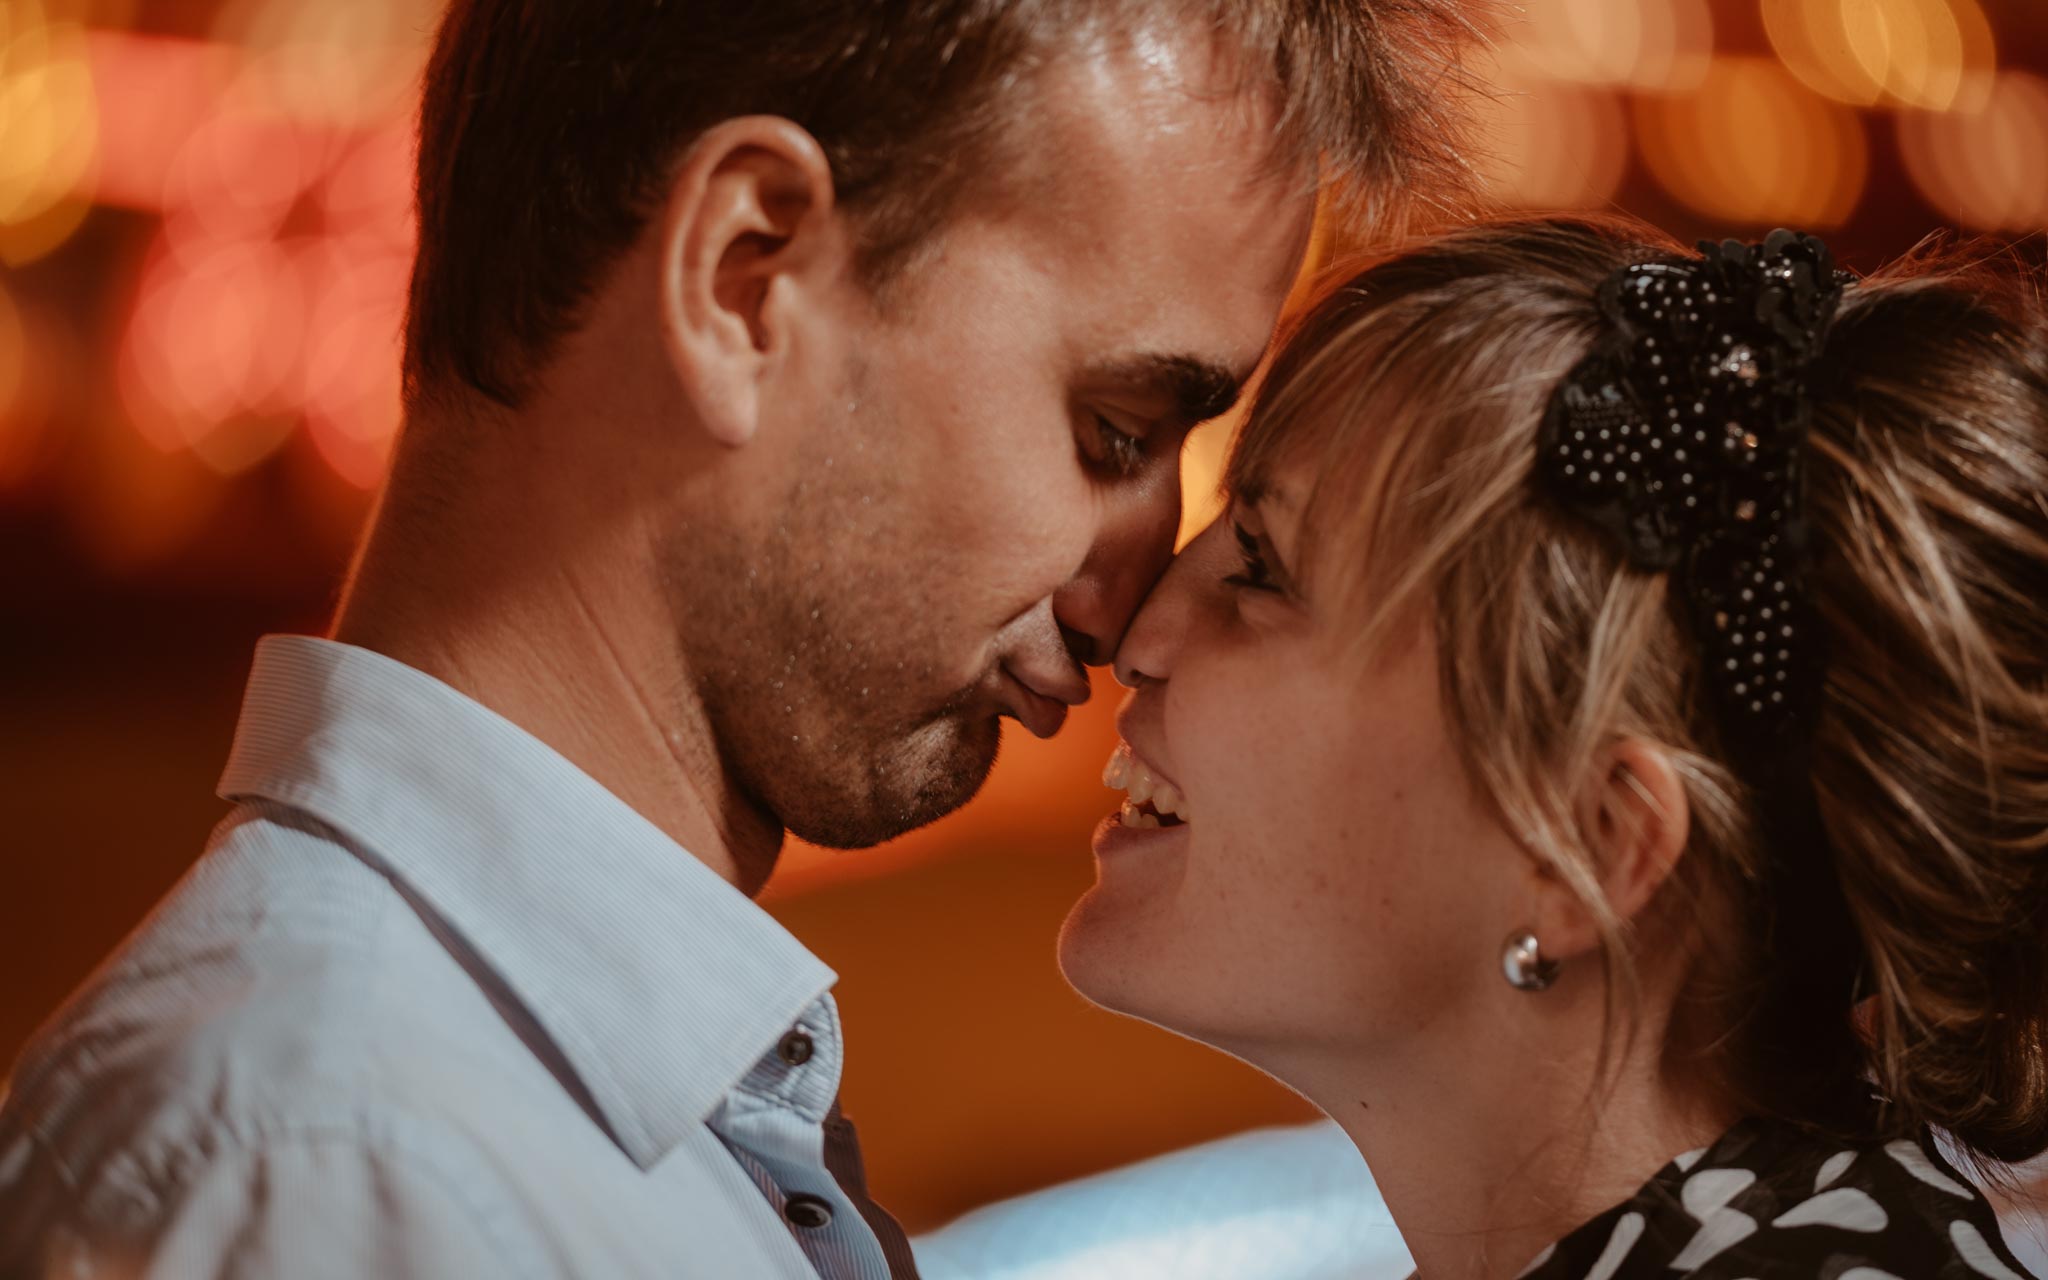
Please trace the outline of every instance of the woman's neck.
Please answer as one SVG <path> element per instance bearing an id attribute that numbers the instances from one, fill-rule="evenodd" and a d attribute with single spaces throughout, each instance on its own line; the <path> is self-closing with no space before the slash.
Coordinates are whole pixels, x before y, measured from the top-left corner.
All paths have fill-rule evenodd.
<path id="1" fill-rule="evenodd" d="M 1677 1154 L 1714 1142 L 1738 1117 L 1673 1085 L 1657 1067 L 1656 1036 L 1644 1031 L 1629 1048 L 1616 1039 L 1617 1062 L 1607 1065 L 1604 1088 L 1588 1089 L 1600 1066 L 1598 1037 L 1574 1050 L 1562 1048 L 1555 1025 L 1498 1026 L 1464 1044 L 1482 1046 L 1439 1062 L 1353 1063 L 1327 1071 L 1281 1075 L 1339 1122 L 1362 1152 L 1424 1280 L 1510 1280 L 1552 1243 L 1633 1193 Z"/>

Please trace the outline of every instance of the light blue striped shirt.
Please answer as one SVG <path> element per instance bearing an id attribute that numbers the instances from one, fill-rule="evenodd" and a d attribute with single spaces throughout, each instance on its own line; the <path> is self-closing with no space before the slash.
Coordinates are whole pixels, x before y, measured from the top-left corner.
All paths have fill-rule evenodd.
<path id="1" fill-rule="evenodd" d="M 303 636 L 261 642 L 220 794 L 236 804 L 180 886 L 30 1043 L 0 1106 L 0 1275 L 170 1277 L 716 1277 L 888 1279 L 912 1274 L 900 1231 L 866 1199 L 853 1133 L 835 1108 L 844 1053 L 830 970 L 752 902 L 541 741 L 430 676 L 370 651 Z"/>

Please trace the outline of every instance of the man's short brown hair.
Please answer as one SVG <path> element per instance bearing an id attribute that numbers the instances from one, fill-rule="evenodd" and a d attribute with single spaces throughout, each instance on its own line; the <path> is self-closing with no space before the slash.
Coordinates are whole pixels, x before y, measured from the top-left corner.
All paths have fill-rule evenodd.
<path id="1" fill-rule="evenodd" d="M 425 84 L 418 165 L 419 249 L 411 282 L 405 358 L 406 402 L 461 384 L 515 406 L 607 267 L 641 232 L 690 142 L 719 121 L 753 113 L 786 117 L 815 135 L 831 162 L 839 202 L 855 221 L 865 282 L 877 285 L 941 224 L 1018 107 L 1032 65 L 1094 32 L 1126 29 L 1147 18 L 1210 31 L 1271 86 L 1280 110 L 1276 155 L 1320 162 L 1372 215 L 1462 189 L 1460 162 L 1445 100 L 1466 26 L 1456 0 L 603 0 L 454 0 L 441 26 Z"/>

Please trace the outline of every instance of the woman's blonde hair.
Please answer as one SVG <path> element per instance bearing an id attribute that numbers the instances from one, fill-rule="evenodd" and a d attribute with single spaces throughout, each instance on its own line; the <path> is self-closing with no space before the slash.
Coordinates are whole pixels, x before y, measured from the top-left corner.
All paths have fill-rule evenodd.
<path id="1" fill-rule="evenodd" d="M 1525 845 L 1580 896 L 1607 937 L 1610 1013 L 1637 1009 L 1636 936 L 1606 903 L 1571 796 L 1618 738 L 1644 738 L 1669 754 L 1685 784 L 1693 818 L 1687 851 L 1667 889 L 1694 923 L 1691 964 L 1662 1046 L 1666 1065 L 1716 1083 L 1743 1111 L 1827 1126 L 1831 1100 L 1881 1093 L 1883 1128 L 1946 1127 L 1974 1154 L 2010 1161 L 2048 1150 L 2048 665 L 2048 342 L 2031 276 L 1995 256 L 1921 253 L 1850 286 L 1809 383 L 1815 414 L 1807 448 L 1807 510 L 1817 554 L 1806 582 L 1826 632 L 1827 664 L 1811 781 L 1829 841 L 1827 850 L 1763 848 L 1755 801 L 1719 748 L 1687 619 L 1664 574 L 1633 570 L 1609 538 L 1547 497 L 1534 479 L 1539 426 L 1553 391 L 1602 332 L 1595 291 L 1617 269 L 1680 252 L 1669 240 L 1632 223 L 1551 219 L 1470 229 L 1379 262 L 1344 279 L 1296 324 L 1270 372 L 1231 463 L 1227 484 L 1240 495 L 1262 491 L 1281 469 L 1310 476 L 1298 572 L 1319 615 L 1334 619 L 1362 662 L 1417 619 L 1432 625 L 1448 721 L 1470 776 Z M 1828 857 L 1862 948 L 1863 1004 L 1756 1017 L 1789 989 L 1772 956 L 1774 925 L 1803 905 L 1774 900 L 1773 858 Z"/>

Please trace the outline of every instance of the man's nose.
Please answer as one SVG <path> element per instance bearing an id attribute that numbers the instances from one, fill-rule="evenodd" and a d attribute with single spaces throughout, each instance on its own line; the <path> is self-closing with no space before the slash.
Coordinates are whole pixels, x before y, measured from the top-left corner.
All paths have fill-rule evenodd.
<path id="1" fill-rule="evenodd" d="M 1085 665 L 1098 666 L 1112 662 L 1124 635 L 1139 607 L 1171 561 L 1181 513 L 1180 479 L 1175 473 L 1138 499 L 1127 503 L 1103 528 L 1078 574 L 1054 595 L 1054 613 L 1071 652 Z"/>

